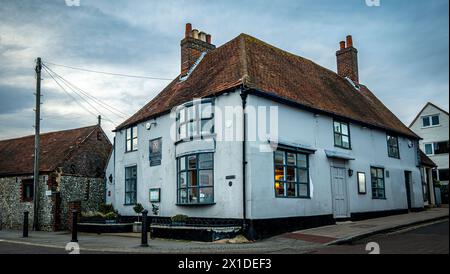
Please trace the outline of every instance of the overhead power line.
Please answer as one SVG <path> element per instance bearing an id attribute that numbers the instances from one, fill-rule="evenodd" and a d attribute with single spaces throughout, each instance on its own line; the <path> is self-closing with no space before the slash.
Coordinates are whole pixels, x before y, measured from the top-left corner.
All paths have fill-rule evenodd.
<path id="1" fill-rule="evenodd" d="M 65 65 L 58 64 L 46 61 L 45 64 L 47 64 L 55 66 L 63 67 L 75 70 L 83 71 L 87 72 L 103 74 L 108 75 L 124 77 L 133 78 L 146 79 L 155 80 L 168 81 L 172 81 L 173 79 L 157 77 L 145 76 L 131 75 L 119 73 L 108 72 L 95 70 L 82 68 Z"/>
<path id="2" fill-rule="evenodd" d="M 81 103 L 80 103 L 78 99 L 68 92 L 63 86 L 45 66 L 43 66 L 44 70 L 66 94 L 70 97 L 82 108 L 86 111 L 93 115 L 95 117 L 97 117 L 97 114 L 93 112 L 86 107 Z M 117 126 L 117 124 L 115 123 L 105 115 L 103 113 L 102 115 L 103 119 L 111 123 L 115 126 Z M 72 89 L 72 90 L 75 93 L 83 99 L 93 108 L 100 114 L 101 114 L 96 108 L 85 99 L 80 96 L 77 92 Z"/>
<path id="3" fill-rule="evenodd" d="M 44 65 L 45 69 L 46 68 L 62 81 L 68 86 L 72 89 L 78 90 L 78 92 L 82 93 L 82 94 L 90 99 L 98 105 L 104 109 L 117 116 L 123 119 L 124 119 L 130 116 L 129 114 L 125 113 L 118 109 L 106 103 L 87 92 L 78 87 L 60 75 L 48 67 L 48 66 Z"/>

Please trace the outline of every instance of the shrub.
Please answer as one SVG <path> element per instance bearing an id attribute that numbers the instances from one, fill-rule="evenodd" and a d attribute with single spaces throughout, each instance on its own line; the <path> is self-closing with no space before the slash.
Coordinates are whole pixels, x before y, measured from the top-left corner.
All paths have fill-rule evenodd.
<path id="1" fill-rule="evenodd" d="M 134 211 L 138 214 L 141 214 L 142 213 L 144 209 L 142 205 L 142 204 L 139 203 L 137 204 L 133 207 Z"/>
<path id="2" fill-rule="evenodd" d="M 101 204 L 99 207 L 99 212 L 104 213 L 102 214 L 107 214 L 111 212 L 115 212 L 114 208 L 112 204 Z"/>
<path id="3" fill-rule="evenodd" d="M 115 212 L 110 212 L 108 213 L 104 216 L 106 220 L 116 220 L 118 216 L 117 215 Z"/>
<path id="4" fill-rule="evenodd" d="M 171 220 L 172 222 L 181 223 L 185 223 L 188 219 L 189 217 L 185 215 L 183 215 L 179 214 L 181 215 L 176 215 L 172 217 L 171 216 Z"/>

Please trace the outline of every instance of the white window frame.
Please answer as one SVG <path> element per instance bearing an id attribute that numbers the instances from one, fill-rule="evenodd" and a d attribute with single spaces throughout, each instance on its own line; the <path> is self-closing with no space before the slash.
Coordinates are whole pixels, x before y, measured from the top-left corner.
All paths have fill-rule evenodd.
<path id="1" fill-rule="evenodd" d="M 424 128 L 428 128 L 437 127 L 441 126 L 441 121 L 440 114 L 434 114 L 430 115 L 427 115 L 421 116 L 421 127 Z M 435 125 L 433 125 L 432 120 L 433 116 L 434 118 L 436 115 L 439 119 L 439 123 Z M 423 125 L 423 121 L 426 117 L 429 121 L 430 126 L 429 124 L 429 126 L 425 126 Z"/>
<path id="2" fill-rule="evenodd" d="M 177 138 L 177 142 L 184 141 L 191 141 L 195 139 L 200 139 L 214 135 L 214 100 L 209 98 L 206 99 L 196 100 L 187 103 L 179 107 L 177 111 L 176 121 L 177 125 L 176 130 Z M 204 125 L 210 126 L 210 131 L 204 131 L 203 128 Z M 209 112 L 204 110 L 206 110 L 208 104 L 210 108 Z M 209 117 L 204 115 L 209 113 Z M 192 133 L 190 129 L 192 124 Z M 191 114 L 190 110 L 194 110 Z"/>

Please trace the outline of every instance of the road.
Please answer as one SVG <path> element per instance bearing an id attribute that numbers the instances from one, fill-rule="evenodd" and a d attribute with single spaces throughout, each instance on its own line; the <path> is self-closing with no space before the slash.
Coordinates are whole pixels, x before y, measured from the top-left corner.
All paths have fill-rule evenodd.
<path id="1" fill-rule="evenodd" d="M 446 221 L 407 229 L 387 234 L 378 235 L 362 240 L 361 240 L 349 245 L 330 246 L 313 251 L 312 254 L 367 254 L 370 252 L 365 250 L 368 243 L 377 243 L 373 246 L 379 246 L 379 254 L 449 254 L 449 220 Z"/>
<path id="2" fill-rule="evenodd" d="M 442 222 L 415 227 L 391 233 L 374 236 L 354 243 L 349 245 L 342 245 L 336 246 L 320 247 L 306 253 L 319 254 L 367 254 L 366 247 L 367 243 L 375 242 L 379 247 L 380 254 L 449 254 L 449 221 L 447 220 Z M 11 243 L 0 240 L 0 254 L 67 254 L 70 253 L 61 248 L 57 248 L 29 245 L 21 243 Z M 104 252 L 83 251 L 82 248 L 80 254 L 99 254 Z"/>

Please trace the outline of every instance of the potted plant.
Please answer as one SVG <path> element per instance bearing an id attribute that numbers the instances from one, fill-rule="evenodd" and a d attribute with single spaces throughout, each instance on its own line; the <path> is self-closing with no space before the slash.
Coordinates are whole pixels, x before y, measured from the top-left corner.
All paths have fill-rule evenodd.
<path id="1" fill-rule="evenodd" d="M 104 215 L 105 221 L 105 223 L 116 223 L 118 215 L 114 212 L 110 212 Z"/>
<path id="2" fill-rule="evenodd" d="M 171 220 L 172 226 L 185 226 L 187 221 L 189 217 L 185 215 L 183 215 L 179 214 L 181 215 L 176 215 L 172 217 L 171 216 Z"/>
<path id="3" fill-rule="evenodd" d="M 141 232 L 142 227 L 142 223 L 140 221 L 139 216 L 143 211 L 144 209 L 142 205 L 143 204 L 137 203 L 133 208 L 136 213 L 138 216 L 138 221 L 133 223 L 133 233 L 134 231 L 136 233 Z"/>

